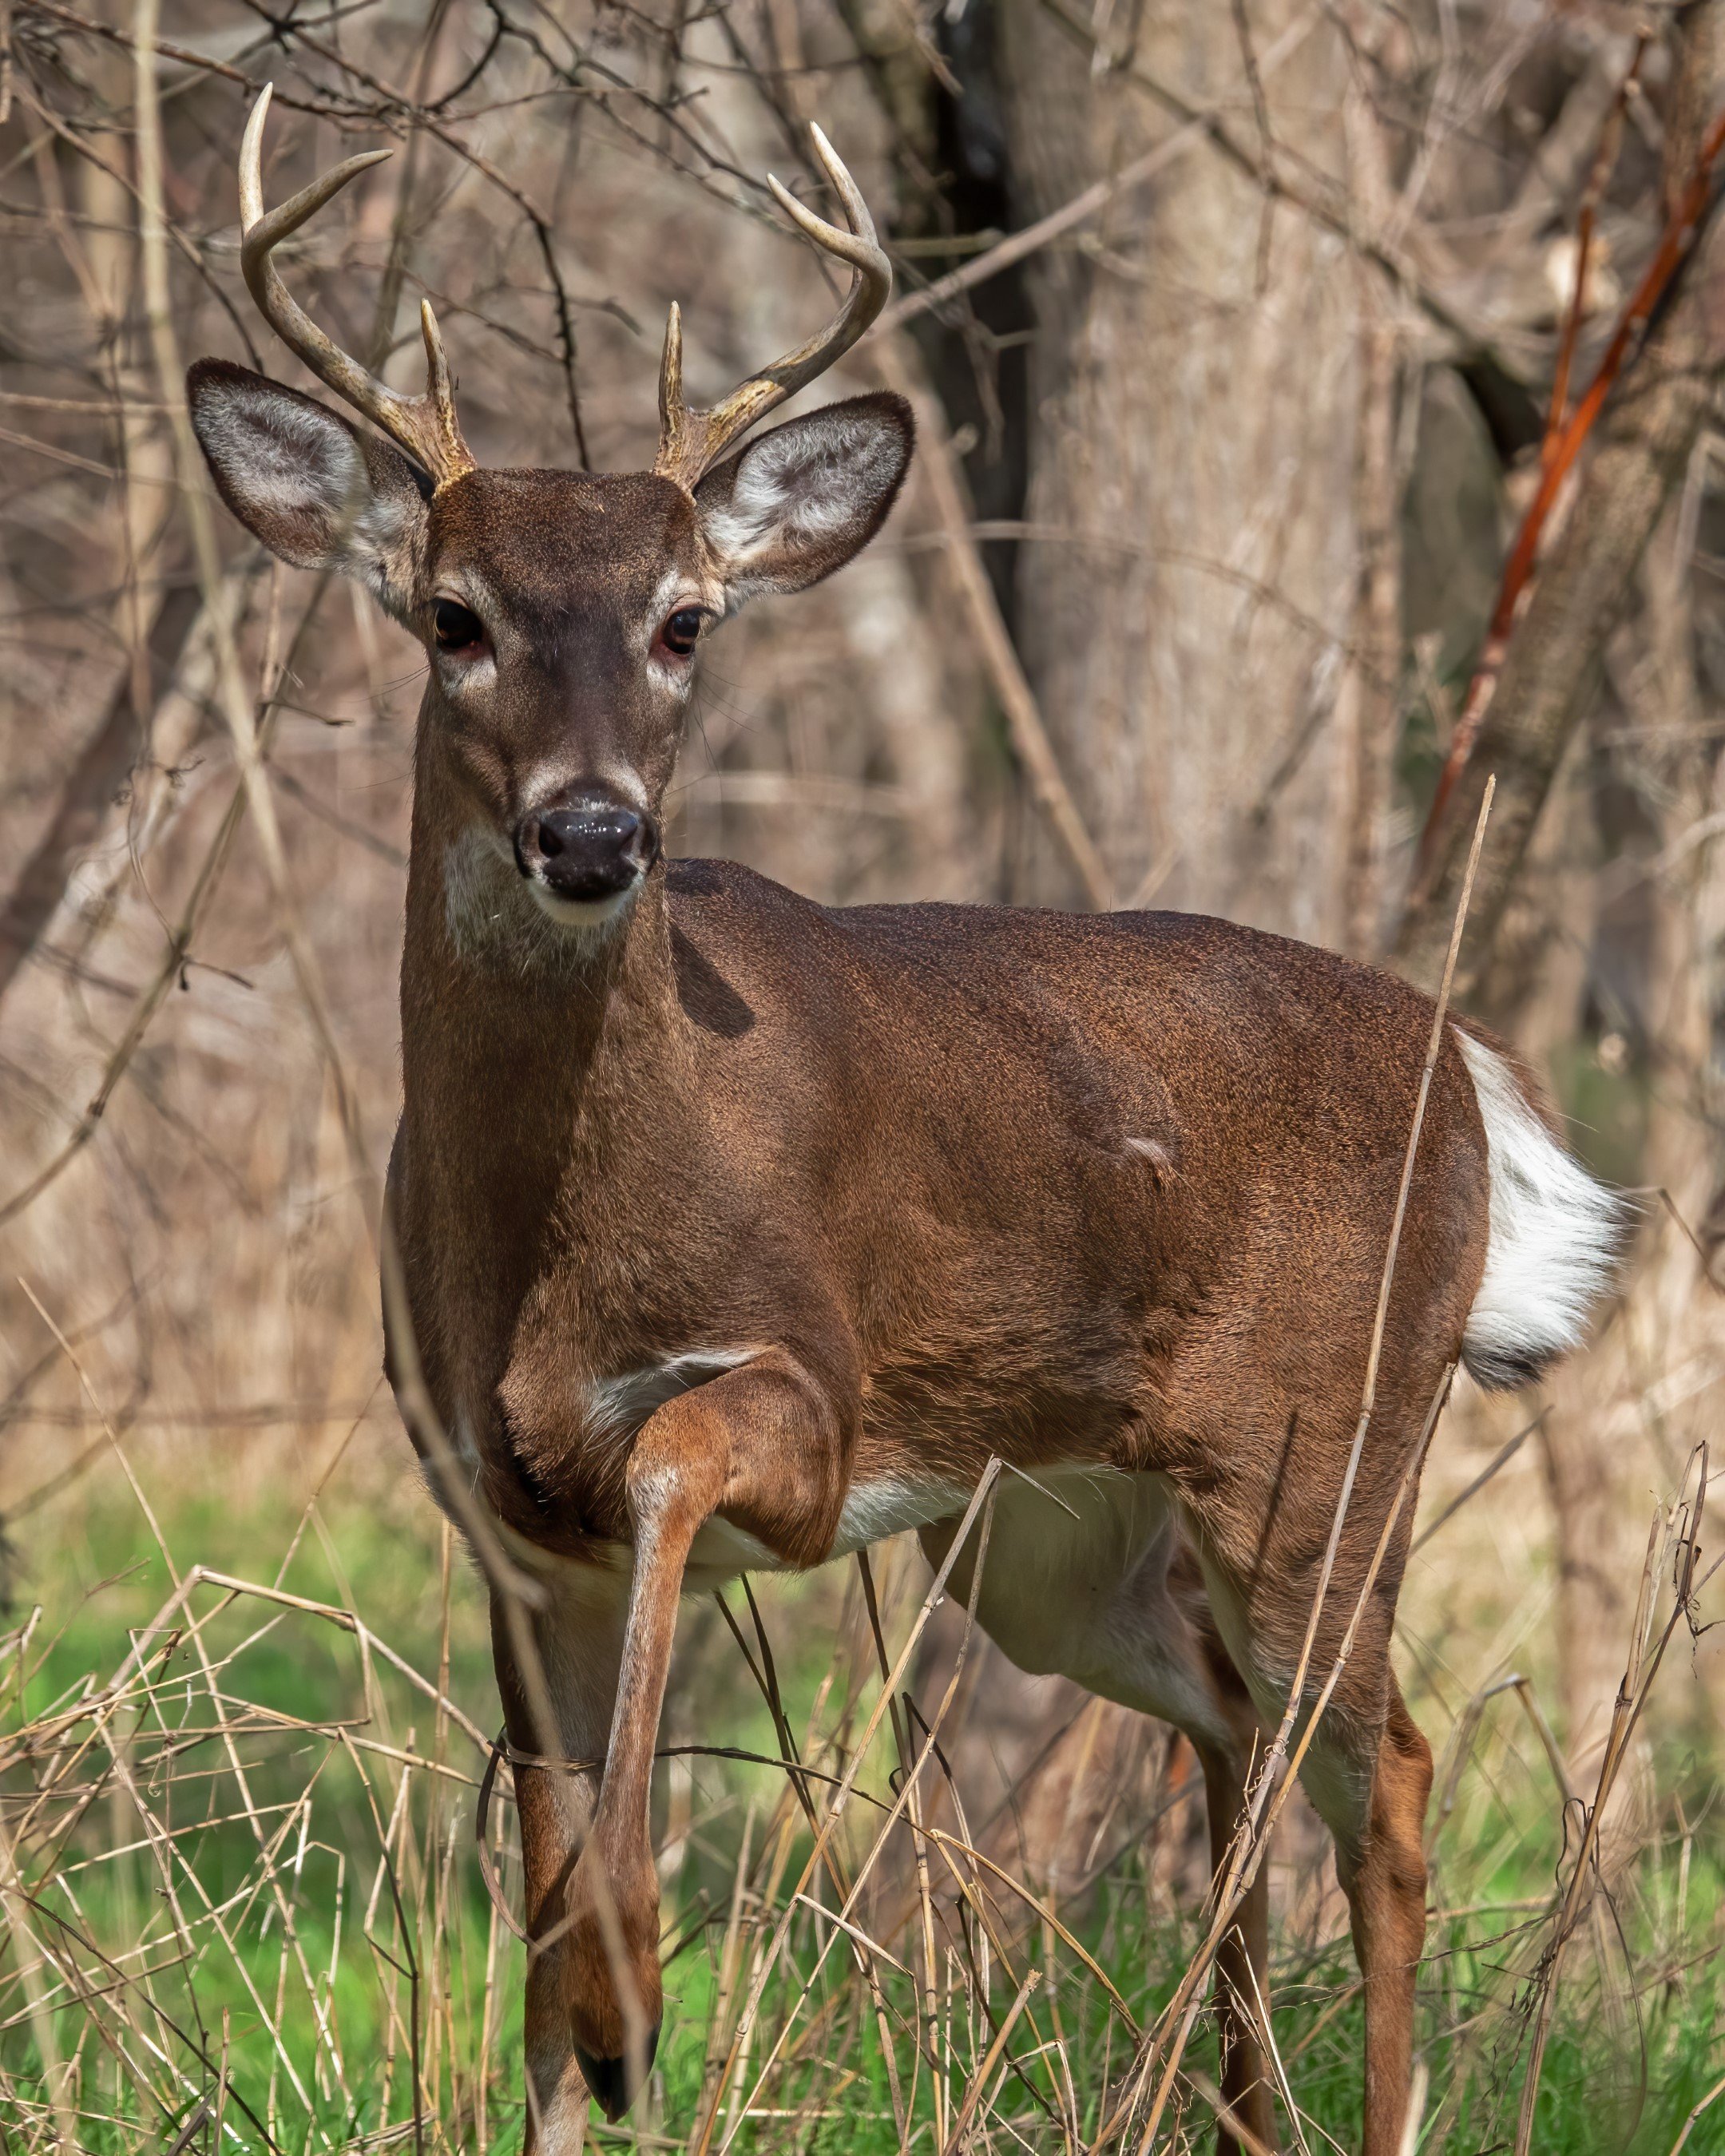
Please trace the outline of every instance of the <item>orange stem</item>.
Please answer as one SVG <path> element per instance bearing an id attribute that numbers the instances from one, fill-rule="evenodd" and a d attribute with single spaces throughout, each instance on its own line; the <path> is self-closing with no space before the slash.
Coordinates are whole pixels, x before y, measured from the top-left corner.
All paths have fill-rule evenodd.
<path id="1" fill-rule="evenodd" d="M 1695 244 L 1707 205 L 1713 168 L 1725 146 L 1725 111 L 1710 127 L 1692 172 L 1653 256 L 1621 316 L 1594 377 L 1574 411 L 1548 439 L 1538 483 L 1507 559 L 1487 634 L 1435 793 L 1420 845 L 1418 875 L 1422 882 L 1431 870 L 1437 832 L 1476 741 L 1532 571 L 1549 513 L 1635 342 Z"/>

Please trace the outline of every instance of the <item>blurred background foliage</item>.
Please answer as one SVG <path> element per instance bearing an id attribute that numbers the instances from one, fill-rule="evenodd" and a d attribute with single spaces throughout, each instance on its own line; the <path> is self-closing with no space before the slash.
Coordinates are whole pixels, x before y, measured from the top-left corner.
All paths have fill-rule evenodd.
<path id="1" fill-rule="evenodd" d="M 923 447 L 908 493 L 856 564 L 803 598 L 755 608 L 708 649 L 673 797 L 672 850 L 742 860 L 832 903 L 935 897 L 1220 912 L 1398 965 L 1430 986 L 1448 931 L 1456 850 L 1487 773 L 1499 778 L 1461 992 L 1545 1077 L 1579 1147 L 1640 1198 L 1642 1224 L 1624 1291 L 1584 1356 L 1536 1398 L 1487 1403 L 1461 1388 L 1433 1450 L 1400 1651 L 1415 1710 L 1440 1752 L 1431 1960 L 1423 1981 L 1424 2148 L 1512 2147 L 1554 1909 L 1591 1804 L 1606 1806 L 1591 1913 L 1564 1960 L 1536 2145 L 1553 2148 L 1718 2147 L 1721 1686 L 1717 1642 L 1680 1627 L 1625 1758 L 1599 1788 L 1614 1699 L 1640 1625 L 1650 1520 L 1692 1515 L 1724 1354 L 1725 285 L 1708 213 L 1552 506 L 1507 657 L 1487 632 L 1554 437 L 1614 337 L 1725 100 L 1721 8 L 1533 0 L 0 0 L 0 1512 L 9 1630 L 0 1661 L 0 2143 L 151 2149 L 511 2141 L 521 2128 L 516 1948 L 471 1844 L 475 1788 L 495 1718 L 481 1598 L 425 1498 L 380 1377 L 371 1225 L 299 992 L 217 694 L 218 618 L 234 623 L 341 1055 L 380 1170 L 398 1077 L 394 981 L 421 659 L 417 646 L 347 589 L 285 572 L 218 511 L 221 579 L 200 583 L 161 361 L 218 352 L 301 378 L 267 341 L 238 276 L 239 131 L 257 86 L 275 83 L 267 182 L 275 199 L 357 150 L 394 148 L 293 244 L 294 286 L 319 320 L 407 384 L 417 367 L 416 300 L 437 307 L 470 439 L 485 461 L 627 470 L 649 458 L 659 336 L 679 300 L 699 399 L 801 336 L 828 305 L 823 272 L 771 208 L 769 168 L 818 201 L 806 123 L 819 119 L 875 207 L 899 274 L 890 319 L 820 396 L 894 382 L 917 400 Z M 973 1853 L 922 1868 L 896 1829 L 880 1856 L 870 1930 L 896 1958 L 878 1997 L 831 1951 L 775 2080 L 711 2082 L 804 1816 L 779 1768 L 691 1754 L 668 1760 L 660 1796 L 670 1990 L 682 1999 L 645 2112 L 621 2134 L 680 2146 L 704 2112 L 748 2146 L 1086 2145 L 1192 1944 L 1205 1880 L 1193 1763 L 1181 1744 L 1053 1681 L 1029 1682 L 979 1641 L 963 1660 L 930 1823 Z M 665 1737 L 839 1771 L 879 1681 L 855 1570 L 773 1584 L 760 1596 L 784 1697 L 776 1717 L 717 1611 L 691 1608 Z M 1285 1830 L 1272 1873 L 1291 2138 L 1357 2131 L 1358 2005 L 1333 1871 L 1303 1815 Z M 140 71 L 160 110 L 169 305 L 151 338 L 140 209 Z M 906 1635 L 927 1584 L 914 1550 L 877 1561 L 890 1648 Z M 1445 817 L 1421 845 L 1478 672 L 1496 686 Z M 962 1612 L 936 1613 L 908 1691 L 942 1696 L 963 1632 Z M 489 1822 L 506 1901 L 515 1886 L 506 1785 Z M 1043 1974 L 987 2073 L 979 2071 L 1027 1969 Z M 806 1972 L 834 1934 L 803 1912 L 793 1960 Z M 1209 2132 L 1201 2058 L 1175 2131 Z M 888 1791 L 890 1730 L 861 1785 Z"/>

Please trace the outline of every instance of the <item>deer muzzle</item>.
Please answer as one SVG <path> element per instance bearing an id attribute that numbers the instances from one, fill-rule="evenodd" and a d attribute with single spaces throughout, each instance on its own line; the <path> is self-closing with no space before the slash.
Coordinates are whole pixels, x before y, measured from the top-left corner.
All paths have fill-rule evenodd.
<path id="1" fill-rule="evenodd" d="M 650 870 L 660 848 L 658 826 L 650 813 L 606 788 L 586 788 L 531 811 L 517 826 L 513 844 L 517 866 L 546 911 L 573 925 L 591 925 L 619 911 Z"/>

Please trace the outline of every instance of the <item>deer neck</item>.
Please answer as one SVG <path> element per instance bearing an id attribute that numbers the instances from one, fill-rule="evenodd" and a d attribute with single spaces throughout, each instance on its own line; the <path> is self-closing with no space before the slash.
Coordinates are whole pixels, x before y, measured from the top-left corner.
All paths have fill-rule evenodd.
<path id="1" fill-rule="evenodd" d="M 416 778 L 401 984 L 406 1240 L 473 1253 L 463 1272 L 480 1273 L 505 1299 L 519 1291 L 541 1240 L 536 1229 L 570 1188 L 634 1187 L 660 1173 L 691 1086 L 688 1029 L 676 994 L 663 866 L 655 869 L 623 916 L 601 933 L 571 932 L 541 913 L 504 845 L 475 821 L 456 786 L 422 741 Z"/>

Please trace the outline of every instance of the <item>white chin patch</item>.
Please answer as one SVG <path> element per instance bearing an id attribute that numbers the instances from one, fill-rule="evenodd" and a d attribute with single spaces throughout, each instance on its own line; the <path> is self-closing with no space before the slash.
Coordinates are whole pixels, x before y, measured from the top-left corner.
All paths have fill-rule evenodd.
<path id="1" fill-rule="evenodd" d="M 615 922 L 632 903 L 639 887 L 639 878 L 624 891 L 598 901 L 580 901 L 561 897 L 536 879 L 528 880 L 528 888 L 534 902 L 546 916 L 562 927 L 590 932 L 602 931 Z"/>
<path id="2" fill-rule="evenodd" d="M 603 940 L 621 929 L 640 885 L 595 906 L 559 899 L 548 890 L 522 877 L 507 844 L 490 828 L 475 824 L 447 847 L 444 861 L 445 918 L 451 940 L 461 957 L 488 970 L 526 977 L 578 972 Z"/>

